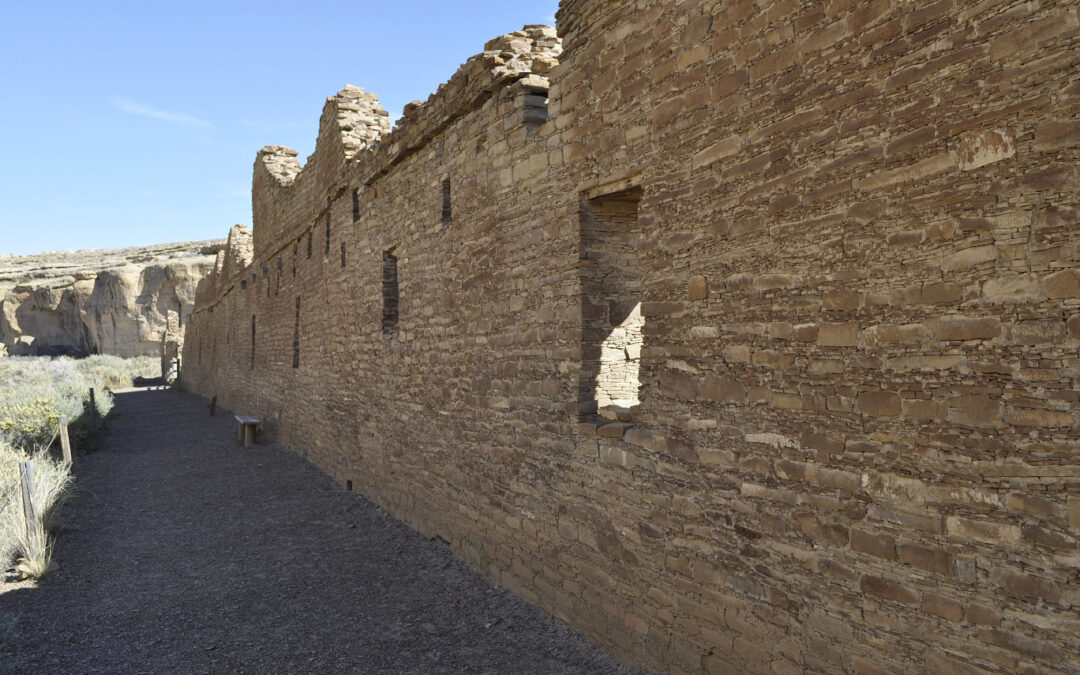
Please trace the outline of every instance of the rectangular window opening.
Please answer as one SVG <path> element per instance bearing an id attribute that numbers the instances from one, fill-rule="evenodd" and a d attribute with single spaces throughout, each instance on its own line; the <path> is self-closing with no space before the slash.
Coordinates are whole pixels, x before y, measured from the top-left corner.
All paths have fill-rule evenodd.
<path id="1" fill-rule="evenodd" d="M 451 193 L 451 183 L 449 179 L 445 179 L 442 184 L 442 225 L 448 225 L 452 220 Z"/>
<path id="2" fill-rule="evenodd" d="M 353 491 L 353 484 L 352 480 L 346 480 L 346 489 L 349 493 Z"/>
<path id="3" fill-rule="evenodd" d="M 346 245 L 343 241 L 340 245 L 340 259 L 342 268 L 346 267 Z"/>
<path id="4" fill-rule="evenodd" d="M 393 337 L 398 334 L 399 302 L 398 259 L 392 250 L 383 252 L 383 308 L 382 329 L 384 336 Z"/>
<path id="5" fill-rule="evenodd" d="M 328 210 L 325 220 L 325 245 L 324 256 L 329 256 L 331 248 L 331 214 Z"/>
<path id="6" fill-rule="evenodd" d="M 301 299 L 298 295 L 296 299 L 295 310 L 294 332 L 293 345 L 293 358 L 292 367 L 295 369 L 299 367 L 300 357 L 300 311 Z"/>
<path id="7" fill-rule="evenodd" d="M 352 216 L 354 221 L 359 220 L 360 216 L 360 200 L 359 189 L 357 188 L 352 190 Z"/>
<path id="8" fill-rule="evenodd" d="M 641 197 L 641 188 L 633 189 L 584 201 L 582 209 L 580 238 L 583 335 L 583 357 L 579 394 L 579 409 L 586 415 L 596 414 L 609 419 L 628 420 L 640 402 L 640 370 L 644 320 L 641 313 L 642 281 L 639 260 L 639 241 L 638 209 Z"/>

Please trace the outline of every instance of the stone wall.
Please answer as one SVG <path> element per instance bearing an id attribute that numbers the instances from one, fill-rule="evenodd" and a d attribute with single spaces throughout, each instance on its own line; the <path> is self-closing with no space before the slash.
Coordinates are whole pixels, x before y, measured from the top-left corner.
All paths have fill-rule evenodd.
<path id="1" fill-rule="evenodd" d="M 1078 386 L 1080 355 L 1080 19 L 1075 3 L 984 1 L 684 2 L 564 0 L 558 15 L 562 54 L 549 29 L 531 28 L 496 40 L 378 141 L 353 129 L 385 129 L 375 99 L 349 88 L 327 102 L 316 151 L 302 171 L 289 149 L 267 148 L 255 163 L 254 241 L 232 236 L 223 262 L 202 287 L 186 329 L 184 385 L 237 410 L 261 416 L 273 436 L 426 533 L 440 537 L 481 570 L 634 664 L 651 671 L 1064 672 L 1080 669 Z M 612 383 L 599 373 L 637 370 L 637 382 Z M 359 115 L 342 122 L 341 105 L 359 99 Z"/>

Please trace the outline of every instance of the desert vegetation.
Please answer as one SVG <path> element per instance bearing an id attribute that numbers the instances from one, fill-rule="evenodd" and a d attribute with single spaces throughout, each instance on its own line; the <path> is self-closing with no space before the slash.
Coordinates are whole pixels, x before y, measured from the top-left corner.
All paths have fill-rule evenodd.
<path id="1" fill-rule="evenodd" d="M 67 416 L 72 446 L 85 451 L 96 443 L 113 403 L 111 390 L 131 386 L 135 379 L 153 377 L 158 366 L 154 359 L 147 357 L 125 359 L 113 356 L 92 356 L 85 359 L 14 357 L 0 359 L 0 570 L 14 569 L 19 576 L 37 578 L 46 573 L 50 564 L 52 549 L 50 534 L 59 526 L 59 511 L 70 491 L 73 481 L 70 465 L 59 457 L 57 435 L 60 417 Z M 30 528 L 26 526 L 22 507 L 19 462 L 33 460 L 33 494 L 36 517 Z M 96 391 L 92 402 L 90 396 L 91 387 Z"/>

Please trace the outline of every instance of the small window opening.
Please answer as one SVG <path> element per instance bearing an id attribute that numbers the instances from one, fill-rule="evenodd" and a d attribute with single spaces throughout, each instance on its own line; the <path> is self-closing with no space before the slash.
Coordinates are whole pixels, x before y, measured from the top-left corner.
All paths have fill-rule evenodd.
<path id="1" fill-rule="evenodd" d="M 298 295 L 296 299 L 295 312 L 293 348 L 293 360 L 292 367 L 295 369 L 299 367 L 300 357 L 300 311 L 301 299 Z"/>
<path id="2" fill-rule="evenodd" d="M 350 492 L 354 491 L 353 490 L 353 482 L 350 480 L 346 480 L 346 490 Z"/>
<path id="3" fill-rule="evenodd" d="M 360 202 L 359 189 L 352 189 L 352 216 L 354 221 L 359 220 L 360 216 Z"/>
<path id="4" fill-rule="evenodd" d="M 345 268 L 346 264 L 346 245 L 343 241 L 340 245 L 340 249 L 341 267 Z"/>
<path id="5" fill-rule="evenodd" d="M 251 334 L 250 357 L 250 369 L 254 370 L 255 366 L 256 344 L 256 316 L 252 314 L 251 325 Z"/>
<path id="6" fill-rule="evenodd" d="M 445 225 L 449 224 L 452 220 L 451 193 L 451 183 L 449 179 L 445 179 L 442 184 L 442 224 Z"/>
<path id="7" fill-rule="evenodd" d="M 382 324 L 383 334 L 388 337 L 394 337 L 398 334 L 399 304 L 398 261 L 393 250 L 383 252 L 383 317 Z"/>

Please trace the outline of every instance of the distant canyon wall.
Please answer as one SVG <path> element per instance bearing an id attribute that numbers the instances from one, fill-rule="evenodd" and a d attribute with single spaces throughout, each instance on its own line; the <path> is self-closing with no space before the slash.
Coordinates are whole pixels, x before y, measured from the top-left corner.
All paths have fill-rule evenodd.
<path id="1" fill-rule="evenodd" d="M 24 256 L 0 256 L 0 354 L 21 355 L 82 355 L 100 353 L 129 357 L 159 354 L 169 311 L 176 312 L 182 322 L 192 313 L 196 286 L 213 269 L 217 252 L 222 249 L 222 241 L 206 241 L 116 250 L 66 252 Z"/>

